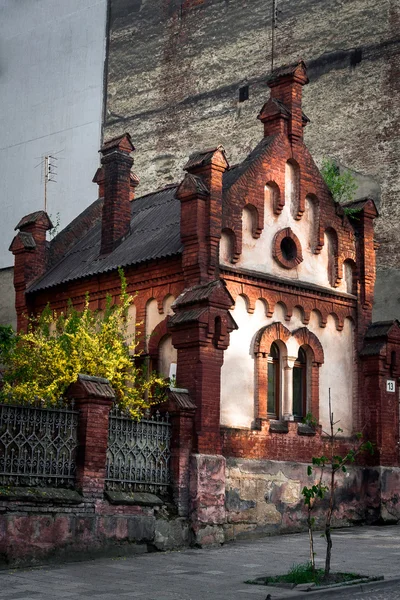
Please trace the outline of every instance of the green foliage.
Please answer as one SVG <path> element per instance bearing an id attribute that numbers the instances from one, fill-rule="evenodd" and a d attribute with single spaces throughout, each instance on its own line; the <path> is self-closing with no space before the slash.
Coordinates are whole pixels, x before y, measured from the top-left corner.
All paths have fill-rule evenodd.
<path id="1" fill-rule="evenodd" d="M 316 429 L 318 425 L 318 420 L 313 416 L 311 412 L 308 412 L 304 418 L 303 419 L 303 423 L 314 429 Z"/>
<path id="2" fill-rule="evenodd" d="M 0 325 L 0 364 L 2 364 L 5 358 L 14 346 L 16 338 L 15 333 L 11 325 L 7 326 Z"/>
<path id="3" fill-rule="evenodd" d="M 304 504 L 310 506 L 311 506 L 316 499 L 323 499 L 326 492 L 330 489 L 326 486 L 318 483 L 308 487 L 305 486 L 301 492 L 304 498 Z M 311 467 L 308 467 L 309 470 L 308 473 L 310 476 L 312 471 Z M 314 524 L 314 519 L 313 522 Z"/>
<path id="4" fill-rule="evenodd" d="M 135 418 L 140 418 L 144 410 L 162 398 L 166 385 L 165 380 L 152 373 L 136 368 L 131 355 L 137 347 L 137 342 L 129 342 L 127 333 L 129 322 L 128 311 L 133 299 L 127 292 L 124 274 L 121 269 L 121 292 L 118 303 L 113 304 L 111 297 L 107 298 L 104 312 L 90 310 L 89 306 L 90 298 L 86 297 L 84 308 L 82 312 L 76 310 L 70 302 L 66 313 L 55 314 L 48 306 L 37 319 L 31 319 L 27 333 L 18 334 L 13 342 L 6 344 L 3 359 L 5 365 L 4 384 L 1 394 L 2 402 L 33 403 L 36 396 L 45 405 L 55 405 L 70 385 L 76 381 L 80 373 L 93 376 L 104 377 L 109 380 L 116 394 L 116 399 L 122 409 Z"/>
<path id="5" fill-rule="evenodd" d="M 55 224 L 48 232 L 50 240 L 51 240 L 59 233 L 60 227 L 61 218 L 60 216 L 60 212 L 57 212 L 56 215 L 55 220 Z M 50 219 L 53 223 L 53 218 L 51 214 Z"/>
<path id="6" fill-rule="evenodd" d="M 315 583 L 317 586 L 325 583 L 324 569 L 314 569 L 311 561 L 304 564 L 296 564 L 292 566 L 288 573 L 281 575 L 266 577 L 264 581 L 264 585 L 282 583 L 296 584 L 297 585 L 309 583 Z M 349 582 L 361 577 L 359 574 L 353 573 L 336 573 L 332 578 L 334 582 Z M 245 583 L 253 583 L 251 580 Z"/>
<path id="7" fill-rule="evenodd" d="M 341 175 L 338 167 L 332 159 L 326 158 L 322 160 L 322 166 L 320 172 L 335 201 L 340 203 L 352 201 L 358 186 L 357 185 L 355 178 L 349 171 L 345 171 Z M 358 212 L 357 209 L 348 209 L 349 211 Z"/>

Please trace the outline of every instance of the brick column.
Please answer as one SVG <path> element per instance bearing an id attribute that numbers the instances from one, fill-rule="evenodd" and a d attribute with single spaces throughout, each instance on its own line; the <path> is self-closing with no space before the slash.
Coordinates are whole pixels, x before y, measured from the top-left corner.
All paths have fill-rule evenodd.
<path id="1" fill-rule="evenodd" d="M 398 360 L 400 353 L 400 325 L 398 321 L 373 323 L 369 328 L 365 337 L 365 344 L 360 354 L 361 358 L 363 385 L 363 424 L 365 428 L 365 437 L 376 445 L 376 454 L 380 465 L 399 466 L 399 396 L 400 366 Z"/>
<path id="2" fill-rule="evenodd" d="M 224 353 L 222 349 L 215 348 L 211 345 L 203 346 L 199 344 L 193 348 L 182 347 L 180 341 L 174 341 L 174 345 L 178 351 L 178 368 L 177 375 L 179 384 L 188 388 L 196 403 L 195 428 L 195 447 L 197 452 L 209 454 L 221 453 L 220 423 L 220 402 L 221 370 L 224 357 Z"/>
<path id="3" fill-rule="evenodd" d="M 194 418 L 196 407 L 189 395 L 188 390 L 173 388 L 168 391 L 168 400 L 167 407 L 171 420 L 172 431 L 170 468 L 172 483 L 173 498 L 178 511 L 179 516 L 188 516 L 189 512 L 189 499 L 190 457 L 193 445 L 194 423 Z"/>
<path id="4" fill-rule="evenodd" d="M 67 393 L 68 397 L 75 400 L 76 406 L 79 411 L 77 471 L 76 480 L 77 486 L 84 496 L 95 497 L 102 497 L 104 489 L 109 416 L 109 412 L 115 396 L 114 392 L 107 379 L 83 375 L 79 375 L 77 382 L 70 386 Z"/>
<path id="5" fill-rule="evenodd" d="M 179 387 L 187 388 L 196 407 L 195 424 L 195 451 L 208 454 L 215 454 L 221 452 L 220 419 L 220 403 L 221 369 L 224 357 L 224 350 L 229 346 L 229 333 L 237 327 L 229 311 L 233 304 L 233 300 L 222 280 L 217 280 L 190 288 L 181 294 L 173 306 L 175 314 L 169 318 L 168 324 L 172 337 L 172 342 L 178 353 L 177 368 L 177 380 Z"/>

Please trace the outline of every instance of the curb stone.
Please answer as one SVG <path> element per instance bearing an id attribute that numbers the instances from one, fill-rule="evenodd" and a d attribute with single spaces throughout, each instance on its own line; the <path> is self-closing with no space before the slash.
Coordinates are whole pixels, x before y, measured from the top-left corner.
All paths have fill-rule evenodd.
<path id="1" fill-rule="evenodd" d="M 355 591 L 360 592 L 376 592 L 383 590 L 387 587 L 392 585 L 397 582 L 400 587 L 400 577 L 386 577 L 381 580 L 376 580 L 366 583 L 361 583 L 345 586 L 327 587 L 324 589 L 312 589 L 308 592 L 296 593 L 296 590 L 291 591 L 282 589 L 278 591 L 276 587 L 266 586 L 265 585 L 266 595 L 270 594 L 272 600 L 288 599 L 293 600 L 303 600 L 306 598 L 311 598 L 328 597 L 339 593 L 341 594 L 340 598 L 353 598 Z"/>

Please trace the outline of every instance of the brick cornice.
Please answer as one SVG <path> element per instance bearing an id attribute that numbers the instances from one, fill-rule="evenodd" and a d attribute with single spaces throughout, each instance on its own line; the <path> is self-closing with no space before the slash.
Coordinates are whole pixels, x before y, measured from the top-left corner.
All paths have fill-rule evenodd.
<path id="1" fill-rule="evenodd" d="M 354 295 L 344 293 L 331 290 L 306 282 L 301 282 L 297 280 L 292 281 L 287 279 L 281 279 L 271 275 L 244 269 L 232 268 L 224 265 L 221 269 L 221 275 L 226 279 L 239 280 L 254 285 L 255 282 L 269 288 L 279 290 L 291 292 L 296 295 L 300 292 L 309 297 L 323 297 L 331 300 L 338 301 L 352 307 L 356 307 L 357 299 Z"/>

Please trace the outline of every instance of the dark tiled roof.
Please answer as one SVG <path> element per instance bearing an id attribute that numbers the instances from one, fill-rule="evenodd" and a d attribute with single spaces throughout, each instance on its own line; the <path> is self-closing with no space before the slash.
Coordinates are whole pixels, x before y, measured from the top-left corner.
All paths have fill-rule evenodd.
<path id="1" fill-rule="evenodd" d="M 243 162 L 228 170 L 224 173 L 223 180 L 223 187 L 225 191 L 231 187 L 246 171 L 250 167 L 254 161 L 260 157 L 263 153 L 272 143 L 276 136 L 267 136 L 262 139 L 259 143 L 246 158 Z"/>
<path id="2" fill-rule="evenodd" d="M 215 152 L 218 151 L 222 152 L 226 161 L 225 151 L 222 145 L 217 146 L 217 147 L 197 152 L 191 155 L 190 156 L 187 163 L 183 166 L 184 170 L 188 170 L 205 165 L 211 160 Z"/>
<path id="3" fill-rule="evenodd" d="M 114 270 L 118 268 L 179 254 L 183 251 L 180 238 L 180 202 L 175 196 L 176 186 L 170 187 L 136 199 L 131 206 L 131 234 L 110 254 L 100 257 L 101 231 L 101 221 L 97 222 L 77 243 L 73 245 L 64 257 L 27 291 L 32 292 L 55 286 L 60 284 Z"/>
<path id="4" fill-rule="evenodd" d="M 36 243 L 32 234 L 28 232 L 19 232 L 13 239 L 9 247 L 9 251 L 12 252 L 22 245 L 26 249 L 32 249 L 36 248 Z"/>
<path id="5" fill-rule="evenodd" d="M 381 350 L 385 347 L 386 343 L 385 341 L 380 341 L 382 342 L 368 342 L 361 351 L 360 354 L 362 356 L 375 356 L 380 354 Z"/>
<path id="6" fill-rule="evenodd" d="M 288 65 L 283 65 L 273 70 L 270 76 L 266 82 L 269 83 L 277 80 L 282 77 L 288 76 L 294 74 L 298 67 L 302 67 L 305 72 L 306 70 L 306 66 L 304 61 L 300 60 L 295 63 L 287 64 Z"/>
<path id="7" fill-rule="evenodd" d="M 370 325 L 365 336 L 366 340 L 383 337 L 383 336 L 387 336 L 394 324 L 400 325 L 397 320 L 391 320 L 389 321 L 381 321 L 373 323 Z"/>
<path id="8" fill-rule="evenodd" d="M 210 282 L 209 282 L 192 287 L 187 290 L 180 295 L 175 302 L 174 305 L 175 306 L 194 304 L 201 302 L 208 299 L 214 289 L 219 287 L 221 284 L 220 280 L 215 280 Z"/>
<path id="9" fill-rule="evenodd" d="M 355 209 L 357 211 L 362 211 L 369 202 L 372 202 L 377 213 L 378 215 L 378 210 L 377 210 L 375 201 L 371 198 L 364 198 L 356 200 L 341 204 L 341 206 L 347 208 L 351 209 Z"/>
<path id="10" fill-rule="evenodd" d="M 170 388 L 168 392 L 168 397 L 174 401 L 178 408 L 183 409 L 188 409 L 192 410 L 197 407 L 191 399 L 189 392 L 185 389 L 175 388 Z"/>
<path id="11" fill-rule="evenodd" d="M 207 307 L 202 307 L 200 308 L 195 308 L 181 312 L 169 317 L 169 325 L 174 326 L 180 324 L 188 323 L 196 321 L 204 314 L 207 313 L 208 309 Z"/>
<path id="12" fill-rule="evenodd" d="M 60 261 L 78 241 L 82 239 L 101 219 L 103 200 L 102 198 L 96 200 L 70 223 L 50 242 L 49 249 L 49 268 L 52 267 Z"/>
<path id="13" fill-rule="evenodd" d="M 44 218 L 47 222 L 49 228 L 52 228 L 53 226 L 46 212 L 42 211 L 36 211 L 34 212 L 29 214 L 23 217 L 16 226 L 14 230 L 17 230 L 23 228 L 23 227 L 36 222 L 37 221 L 41 218 Z"/>

